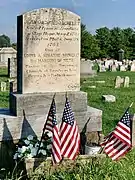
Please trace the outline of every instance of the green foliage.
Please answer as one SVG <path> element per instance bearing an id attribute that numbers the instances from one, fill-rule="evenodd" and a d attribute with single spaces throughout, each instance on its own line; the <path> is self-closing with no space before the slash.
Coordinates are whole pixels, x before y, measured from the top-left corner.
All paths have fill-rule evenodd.
<path id="1" fill-rule="evenodd" d="M 5 92 L 1 92 L 0 90 L 0 106 L 1 108 L 6 107 L 8 107 L 9 101 L 9 91 Z M 7 90 L 9 90 L 9 84 L 7 76 L 8 74 L 7 68 L 0 68 L 0 82 L 3 81 L 7 83 Z"/>
<path id="2" fill-rule="evenodd" d="M 61 167 L 57 167 L 55 171 L 51 172 L 49 168 L 47 172 L 45 172 L 45 169 L 38 169 L 31 175 L 30 179 L 33 180 L 72 180 L 119 180 L 123 179 L 126 180 L 130 180 L 135 178 L 135 169 L 134 165 L 135 161 L 135 150 L 134 150 L 130 152 L 127 155 L 119 161 L 118 162 L 114 162 L 109 158 L 97 159 L 99 158 L 94 158 L 85 163 L 76 161 L 73 166 Z"/>
<path id="3" fill-rule="evenodd" d="M 16 43 L 12 43 L 12 45 L 11 46 L 15 49 L 17 50 L 17 44 Z"/>
<path id="4" fill-rule="evenodd" d="M 10 47 L 11 46 L 10 42 L 10 38 L 9 37 L 5 35 L 1 35 L 0 38 L 0 48 L 3 47 Z"/>
<path id="5" fill-rule="evenodd" d="M 81 57 L 84 58 L 91 59 L 98 58 L 99 56 L 100 49 L 98 45 L 98 42 L 95 37 L 90 34 L 86 29 L 85 25 L 82 24 L 81 27 Z"/>
<path id="6" fill-rule="evenodd" d="M 113 58 L 118 59 L 118 51 L 121 49 L 123 49 L 125 53 L 123 54 L 125 55 L 124 58 L 131 59 L 132 59 L 135 57 L 134 53 L 135 49 L 135 30 L 130 28 L 122 29 L 118 27 L 114 27 L 113 29 L 108 29 L 107 27 L 103 27 L 96 30 L 96 34 L 94 35 L 90 34 L 86 29 L 86 26 L 82 24 L 81 28 L 81 32 L 82 36 L 81 37 L 81 57 L 84 58 L 94 59 L 97 58 Z"/>
<path id="7" fill-rule="evenodd" d="M 16 150 L 15 154 L 13 158 L 16 160 L 24 158 L 31 158 L 36 157 L 41 158 L 39 157 L 46 158 L 51 156 L 51 136 L 50 138 L 47 132 L 44 135 L 45 139 L 40 142 L 40 140 L 36 137 L 32 137 L 34 136 L 30 135 L 27 137 L 20 140 L 16 146 Z M 40 149 L 39 147 L 40 145 Z"/>

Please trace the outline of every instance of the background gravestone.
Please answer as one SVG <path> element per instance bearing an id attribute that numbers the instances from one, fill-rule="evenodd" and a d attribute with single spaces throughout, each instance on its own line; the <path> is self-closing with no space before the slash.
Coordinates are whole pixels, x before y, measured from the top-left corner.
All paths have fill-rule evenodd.
<path id="1" fill-rule="evenodd" d="M 81 77 L 87 76 L 85 77 L 90 76 L 97 74 L 96 73 L 96 71 L 92 69 L 93 65 L 93 62 L 91 61 L 86 60 L 88 61 L 82 61 L 81 59 L 80 64 L 80 73 Z"/>
<path id="2" fill-rule="evenodd" d="M 6 91 L 6 82 L 1 82 L 1 90 L 2 92 Z"/>
<path id="3" fill-rule="evenodd" d="M 80 91 L 80 17 L 72 12 L 62 9 L 49 9 L 43 8 L 28 12 L 18 17 L 18 42 L 17 46 L 18 58 L 18 92 L 24 93 L 45 92 L 53 92 L 76 91 Z"/>
<path id="4" fill-rule="evenodd" d="M 15 58 L 8 58 L 8 77 L 11 78 L 16 78 L 17 76 L 17 59 Z"/>
<path id="5" fill-rule="evenodd" d="M 124 87 L 129 87 L 129 82 L 130 80 L 128 76 L 126 76 L 124 80 Z"/>

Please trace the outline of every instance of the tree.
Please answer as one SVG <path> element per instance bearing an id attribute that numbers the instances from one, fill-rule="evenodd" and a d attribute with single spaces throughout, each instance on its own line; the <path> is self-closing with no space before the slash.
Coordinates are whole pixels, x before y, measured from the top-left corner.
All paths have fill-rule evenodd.
<path id="1" fill-rule="evenodd" d="M 111 35 L 110 34 L 110 30 L 106 27 L 102 27 L 104 28 L 100 28 L 96 30 L 96 36 L 95 36 L 98 41 L 98 42 L 100 49 L 100 57 L 103 58 L 107 58 L 109 54 L 110 48 L 110 39 Z"/>
<path id="2" fill-rule="evenodd" d="M 99 49 L 98 43 L 95 37 L 90 34 L 86 29 L 86 26 L 82 24 L 81 27 L 81 57 L 84 58 L 90 59 L 94 59 L 99 57 L 100 47 Z"/>
<path id="3" fill-rule="evenodd" d="M 11 46 L 10 42 L 10 38 L 9 37 L 5 35 L 1 35 L 0 38 L 0 48 L 3 47 L 10 47 Z"/>
<path id="4" fill-rule="evenodd" d="M 17 50 L 17 43 L 12 43 L 12 45 L 11 46 L 15 49 Z"/>
<path id="5" fill-rule="evenodd" d="M 121 49 L 125 50 L 124 37 L 124 35 L 122 29 L 121 29 L 118 27 L 113 27 L 115 28 L 111 29 L 110 34 L 111 32 L 111 37 L 110 39 L 111 43 L 110 56 L 116 59 L 118 59 L 118 51 Z"/>

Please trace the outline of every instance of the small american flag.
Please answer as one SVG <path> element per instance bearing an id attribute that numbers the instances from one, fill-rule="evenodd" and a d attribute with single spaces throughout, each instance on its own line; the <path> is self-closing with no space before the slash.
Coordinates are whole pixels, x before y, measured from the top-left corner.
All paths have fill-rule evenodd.
<path id="1" fill-rule="evenodd" d="M 79 132 L 78 127 L 75 120 L 74 119 L 74 115 L 71 108 L 70 104 L 68 100 L 68 98 L 66 98 L 65 106 L 62 119 L 62 123 L 60 128 L 60 132 L 61 148 L 61 152 L 62 156 L 70 159 L 73 160 L 75 159 L 79 152 L 80 140 L 80 136 Z"/>
<path id="2" fill-rule="evenodd" d="M 129 111 L 126 111 L 122 118 L 118 123 L 116 127 L 113 132 L 112 132 L 106 137 L 104 142 L 100 144 L 103 148 L 104 146 L 104 150 L 107 155 L 113 160 L 117 160 L 124 155 L 130 150 L 132 145 L 131 142 L 131 121 L 130 116 L 128 112 Z"/>
<path id="3" fill-rule="evenodd" d="M 61 148 L 60 144 L 60 140 L 58 128 L 56 117 L 56 108 L 55 101 L 53 98 L 52 102 L 49 112 L 48 117 L 46 123 L 46 127 L 44 128 L 52 132 L 52 153 L 53 163 L 55 164 L 60 162 L 62 158 L 61 155 L 60 146 Z"/>

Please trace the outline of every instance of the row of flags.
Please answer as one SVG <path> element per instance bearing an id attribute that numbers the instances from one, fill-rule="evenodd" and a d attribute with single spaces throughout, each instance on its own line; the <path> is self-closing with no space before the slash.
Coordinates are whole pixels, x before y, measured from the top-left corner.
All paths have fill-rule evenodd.
<path id="1" fill-rule="evenodd" d="M 58 126 L 56 116 L 56 112 L 55 95 L 54 95 L 50 108 L 45 125 L 44 126 L 41 141 L 44 133 L 47 130 L 51 132 L 52 132 L 52 156 L 53 164 L 59 163 L 63 158 L 68 158 L 72 160 L 74 160 L 79 153 L 80 147 L 80 135 L 77 124 L 76 123 L 73 112 L 71 108 L 70 103 L 67 96 L 66 95 L 66 100 L 61 123 L 60 128 Z M 132 147 L 131 127 L 132 125 L 130 115 L 128 111 L 130 107 L 131 107 L 133 103 L 127 108 L 127 109 L 118 123 L 114 130 L 108 135 L 104 138 L 104 142 L 101 143 L 102 151 L 103 151 L 113 160 L 117 160 L 121 157 L 125 155 Z"/>
<path id="2" fill-rule="evenodd" d="M 120 120 L 115 128 L 110 134 L 105 137 L 104 142 L 103 142 L 100 144 L 103 149 L 102 150 L 113 160 L 117 160 L 123 156 L 130 150 L 131 150 L 132 146 L 132 139 L 131 134 L 132 130 L 132 125 L 130 116 L 129 111 L 128 113 L 130 107 L 131 107 L 133 103 L 127 108 L 127 109 Z"/>
<path id="3" fill-rule="evenodd" d="M 51 132 L 52 132 L 52 156 L 53 164 L 59 163 L 63 158 L 68 158 L 72 160 L 74 160 L 79 153 L 80 145 L 80 136 L 79 132 L 78 127 L 74 118 L 74 115 L 72 111 L 68 97 L 66 97 L 66 100 L 63 114 L 62 118 L 62 122 L 59 129 L 56 117 L 56 107 L 55 100 L 54 96 L 50 107 L 50 108 L 45 125 L 44 124 L 43 135 L 46 129 L 47 130 Z M 42 141 L 42 136 L 41 139 Z"/>

